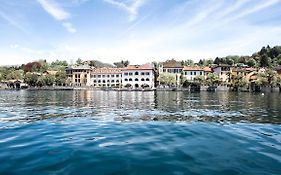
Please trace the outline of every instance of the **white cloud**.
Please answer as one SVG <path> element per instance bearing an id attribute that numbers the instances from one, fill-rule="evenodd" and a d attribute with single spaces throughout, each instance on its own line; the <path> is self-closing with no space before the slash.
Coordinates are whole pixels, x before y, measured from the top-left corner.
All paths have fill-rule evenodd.
<path id="1" fill-rule="evenodd" d="M 76 33 L 76 30 L 71 23 L 67 22 L 64 22 L 62 25 L 71 33 Z"/>
<path id="2" fill-rule="evenodd" d="M 15 49 L 19 48 L 19 45 L 17 44 L 11 44 L 10 47 L 11 49 Z"/>
<path id="3" fill-rule="evenodd" d="M 26 29 L 20 24 L 15 20 L 10 17 L 6 14 L 4 12 L 0 11 L 0 17 L 7 21 L 9 24 L 26 33 L 27 33 Z"/>
<path id="4" fill-rule="evenodd" d="M 65 27 L 68 32 L 72 33 L 76 33 L 76 29 L 75 28 L 72 24 L 72 23 L 65 21 L 71 17 L 71 14 L 59 6 L 55 1 L 49 0 L 37 0 L 41 5 L 46 12 L 50 14 L 53 18 L 59 21 L 63 21 L 62 25 Z M 81 3 L 86 2 L 86 0 L 74 0 L 73 3 Z"/>
<path id="5" fill-rule="evenodd" d="M 64 20 L 69 19 L 71 15 L 57 4 L 57 3 L 51 0 L 37 0 L 45 11 L 49 13 L 51 16 L 57 20 Z"/>
<path id="6" fill-rule="evenodd" d="M 103 1 L 115 6 L 124 10 L 128 12 L 129 14 L 129 21 L 134 21 L 137 17 L 139 12 L 139 8 L 143 6 L 147 0 L 133 0 L 129 2 L 123 2 L 116 0 L 103 0 Z"/>

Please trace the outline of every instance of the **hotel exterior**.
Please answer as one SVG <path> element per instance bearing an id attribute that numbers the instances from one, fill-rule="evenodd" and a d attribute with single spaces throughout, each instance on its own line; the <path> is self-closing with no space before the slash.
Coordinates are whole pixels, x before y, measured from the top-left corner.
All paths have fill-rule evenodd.
<path id="1" fill-rule="evenodd" d="M 139 89 L 142 88 L 155 88 L 155 72 L 153 66 L 149 64 L 146 64 L 142 65 L 129 65 L 126 67 L 122 69 L 122 87 L 125 88 Z"/>
<path id="2" fill-rule="evenodd" d="M 118 88 L 122 87 L 122 69 L 120 68 L 96 68 L 91 71 L 91 83 L 90 85 L 94 87 L 113 87 Z"/>

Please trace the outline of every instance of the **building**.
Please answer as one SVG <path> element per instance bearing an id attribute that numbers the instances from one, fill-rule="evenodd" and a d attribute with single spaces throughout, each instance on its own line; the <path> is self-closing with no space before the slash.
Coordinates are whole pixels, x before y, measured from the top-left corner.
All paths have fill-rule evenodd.
<path id="1" fill-rule="evenodd" d="M 177 85 L 180 85 L 180 78 L 183 71 L 184 66 L 183 66 L 181 62 L 175 61 L 177 60 L 171 59 L 173 60 L 168 60 L 164 62 L 159 65 L 159 74 L 164 73 L 170 73 L 175 75 Z"/>
<path id="2" fill-rule="evenodd" d="M 183 70 L 183 74 L 186 79 L 192 81 L 193 81 L 195 77 L 200 76 L 204 76 L 205 74 L 204 72 L 204 68 L 197 66 L 184 66 Z"/>
<path id="3" fill-rule="evenodd" d="M 120 68 L 96 68 L 91 71 L 91 81 L 90 85 L 94 87 L 119 87 L 119 89 L 122 85 L 122 69 Z"/>
<path id="4" fill-rule="evenodd" d="M 90 86 L 91 83 L 90 78 L 91 67 L 90 67 L 86 65 L 82 65 L 78 66 L 73 66 L 69 67 L 66 69 L 66 73 L 68 78 L 69 84 L 72 86 Z"/>
<path id="5" fill-rule="evenodd" d="M 209 67 L 205 67 L 203 68 L 204 70 L 204 75 L 206 79 L 208 75 L 213 72 L 211 68 Z"/>
<path id="6" fill-rule="evenodd" d="M 217 74 L 222 82 L 229 82 L 231 72 L 232 68 L 232 66 L 224 64 L 220 65 L 218 65 L 214 67 L 213 66 L 213 70 L 212 68 L 213 72 Z"/>
<path id="7" fill-rule="evenodd" d="M 122 87 L 138 89 L 139 88 L 155 88 L 155 71 L 153 66 L 149 64 L 145 64 L 143 65 L 129 65 L 126 67 L 122 69 Z"/>

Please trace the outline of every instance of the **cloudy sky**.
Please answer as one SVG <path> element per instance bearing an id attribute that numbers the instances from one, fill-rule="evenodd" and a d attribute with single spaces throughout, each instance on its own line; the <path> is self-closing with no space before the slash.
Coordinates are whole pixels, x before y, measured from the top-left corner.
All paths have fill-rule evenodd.
<path id="1" fill-rule="evenodd" d="M 248 55 L 268 44 L 272 46 L 281 44 L 281 0 L 0 0 L 0 65 L 20 64 L 37 59 L 46 59 L 50 61 L 60 59 L 74 61 L 78 58 L 86 60 L 95 59 L 110 63 L 124 59 L 128 59 L 133 64 L 153 61 L 159 61 L 171 58 L 182 59 L 192 59 L 196 61 L 202 58 L 212 58 L 217 56 L 236 55 Z"/>

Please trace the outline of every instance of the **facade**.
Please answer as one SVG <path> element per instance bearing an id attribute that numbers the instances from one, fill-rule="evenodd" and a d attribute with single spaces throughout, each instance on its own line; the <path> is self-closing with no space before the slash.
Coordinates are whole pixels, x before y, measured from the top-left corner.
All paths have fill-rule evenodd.
<path id="1" fill-rule="evenodd" d="M 91 82 L 90 80 L 90 76 L 91 68 L 90 67 L 85 65 L 80 65 L 82 66 L 78 66 L 68 67 L 66 70 L 66 72 L 68 79 L 67 81 L 69 81 L 71 86 L 90 86 Z"/>
<path id="2" fill-rule="evenodd" d="M 193 81 L 195 77 L 200 76 L 204 76 L 205 72 L 204 74 L 204 68 L 198 67 L 199 66 L 194 67 L 188 66 L 184 66 L 183 70 L 183 74 L 186 79 L 192 81 Z"/>
<path id="3" fill-rule="evenodd" d="M 120 88 L 122 85 L 122 69 L 120 68 L 96 68 L 91 71 L 91 83 L 90 85 L 94 87 L 116 87 Z"/>
<path id="4" fill-rule="evenodd" d="M 217 74 L 222 82 L 229 82 L 230 74 L 231 74 L 232 66 L 228 65 L 219 65 L 213 68 L 213 72 Z"/>
<path id="5" fill-rule="evenodd" d="M 143 65 L 129 65 L 126 67 L 122 69 L 122 87 L 138 89 L 139 88 L 155 88 L 155 72 L 153 66 L 149 64 L 145 64 Z"/>
<path id="6" fill-rule="evenodd" d="M 173 60 L 168 60 L 164 62 L 159 65 L 159 74 L 164 73 L 170 73 L 175 75 L 177 85 L 180 85 L 180 78 L 183 71 L 184 67 L 181 62 L 175 61 L 177 60 L 171 59 Z"/>

